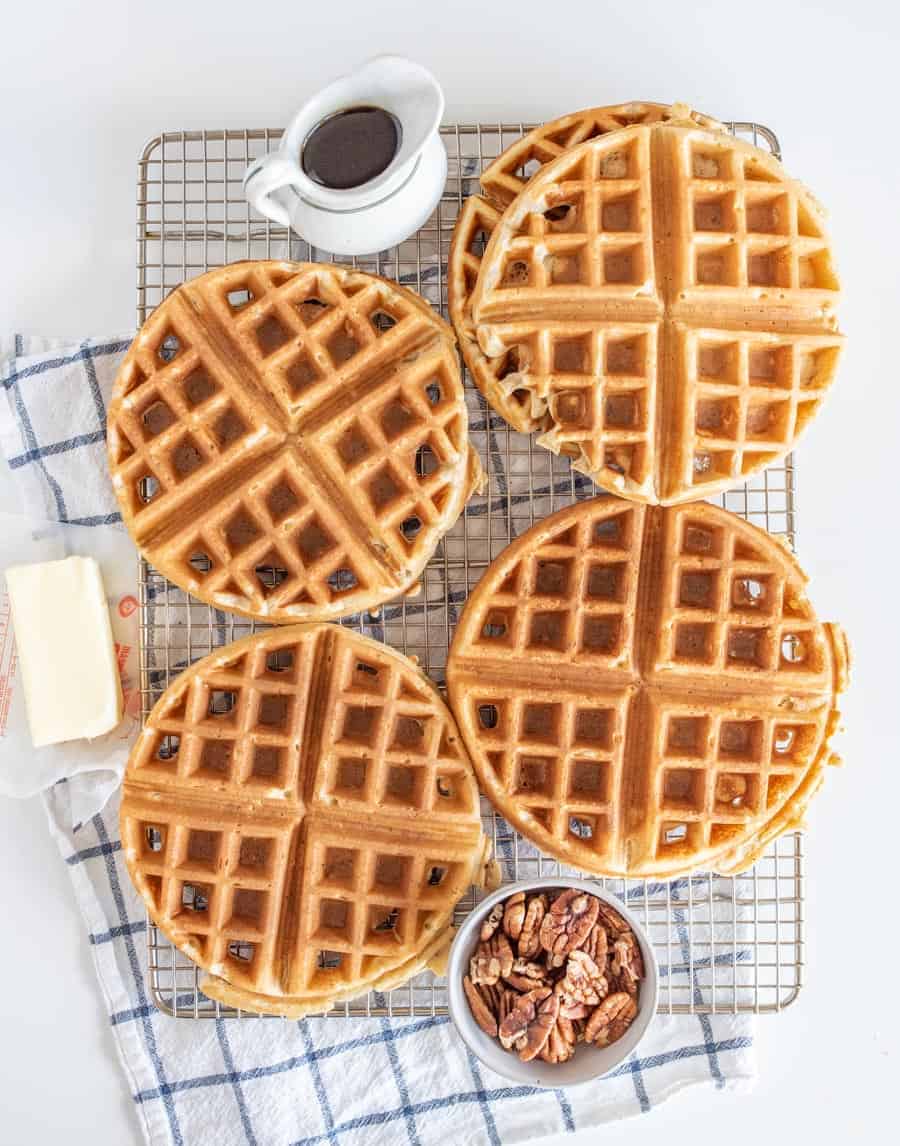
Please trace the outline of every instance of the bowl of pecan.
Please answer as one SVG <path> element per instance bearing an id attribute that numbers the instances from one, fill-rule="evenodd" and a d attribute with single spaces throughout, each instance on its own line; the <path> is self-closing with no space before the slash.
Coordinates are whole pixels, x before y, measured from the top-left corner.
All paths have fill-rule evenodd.
<path id="1" fill-rule="evenodd" d="M 554 1088 L 588 1082 L 610 1072 L 636 1048 L 656 1011 L 658 967 L 644 929 L 628 908 L 593 882 L 560 877 L 508 884 L 482 901 L 466 919 L 454 939 L 448 966 L 449 1010 L 457 1030 L 471 1051 L 488 1067 L 518 1083 Z"/>

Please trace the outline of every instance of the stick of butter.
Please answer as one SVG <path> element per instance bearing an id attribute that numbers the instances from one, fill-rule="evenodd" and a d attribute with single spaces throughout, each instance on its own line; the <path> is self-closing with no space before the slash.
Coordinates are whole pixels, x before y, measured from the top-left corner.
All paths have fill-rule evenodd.
<path id="1" fill-rule="evenodd" d="M 94 558 L 73 556 L 61 560 L 10 567 L 5 571 L 31 737 L 35 747 L 76 739 L 99 737 L 114 728 L 122 716 L 122 694 L 106 597 L 99 566 Z"/>

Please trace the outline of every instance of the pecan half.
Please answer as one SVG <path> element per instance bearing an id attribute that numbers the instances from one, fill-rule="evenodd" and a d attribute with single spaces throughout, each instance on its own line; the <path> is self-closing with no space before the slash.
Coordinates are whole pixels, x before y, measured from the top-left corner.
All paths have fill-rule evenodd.
<path id="1" fill-rule="evenodd" d="M 598 911 L 599 919 L 606 929 L 608 934 L 615 936 L 623 933 L 630 932 L 629 926 L 625 921 L 622 916 L 606 903 L 600 903 L 598 900 Z"/>
<path id="2" fill-rule="evenodd" d="M 554 966 L 562 966 L 568 953 L 580 947 L 597 921 L 600 904 L 597 898 L 577 889 L 567 889 L 556 898 L 543 919 L 539 937 L 541 946 L 552 957 Z"/>
<path id="3" fill-rule="evenodd" d="M 636 983 L 644 977 L 644 968 L 639 946 L 633 934 L 629 932 L 619 936 L 614 943 L 609 968 L 612 976 L 620 983 L 625 984 L 629 994 L 636 994 Z"/>
<path id="4" fill-rule="evenodd" d="M 491 984 L 478 986 L 479 993 L 495 1017 L 499 1014 L 501 997 L 502 999 L 503 989 L 499 984 Z"/>
<path id="5" fill-rule="evenodd" d="M 547 1063 L 554 1064 L 565 1062 L 574 1052 L 574 1047 L 570 1047 L 561 1036 L 556 1025 L 551 1032 L 548 1040 L 540 1054 L 541 1059 Z"/>
<path id="6" fill-rule="evenodd" d="M 500 925 L 504 912 L 504 906 L 503 902 L 498 902 L 491 910 L 489 914 L 482 923 L 480 931 L 480 941 L 487 942 L 494 935 Z"/>
<path id="7" fill-rule="evenodd" d="M 599 920 L 592 928 L 582 946 L 582 950 L 586 952 L 600 968 L 604 967 L 606 962 L 608 946 L 607 933 L 605 928 Z"/>
<path id="8" fill-rule="evenodd" d="M 543 964 L 530 962 L 522 959 L 518 959 L 513 962 L 512 971 L 504 980 L 518 991 L 528 991 L 537 986 L 544 986 L 551 985 L 548 981 L 548 973 Z"/>
<path id="9" fill-rule="evenodd" d="M 541 1058 L 548 1063 L 560 1063 L 566 1061 L 573 1056 L 577 1037 L 576 1032 L 572 1023 L 560 1015 L 541 1053 Z"/>
<path id="10" fill-rule="evenodd" d="M 557 1021 L 557 1025 L 560 1032 L 567 1042 L 574 1047 L 577 1040 L 577 1033 L 575 1025 L 573 1022 L 560 1015 Z"/>
<path id="11" fill-rule="evenodd" d="M 516 1042 L 525 1035 L 529 1021 L 534 1017 L 535 1011 L 534 1002 L 527 993 L 518 997 L 514 1005 L 506 1004 L 506 1013 L 499 1024 L 498 1033 L 501 1045 L 507 1050 L 511 1050 Z"/>
<path id="12" fill-rule="evenodd" d="M 539 1004 L 547 997 L 551 995 L 550 988 L 537 988 L 532 991 L 516 996 L 509 1009 L 498 1028 L 499 1039 L 505 1049 L 519 1048 L 520 1041 L 523 1047 L 526 1046 L 528 1026 L 535 1020 Z M 513 993 L 508 991 L 507 996 Z"/>
<path id="13" fill-rule="evenodd" d="M 587 1021 L 584 1032 L 584 1041 L 603 1047 L 621 1038 L 637 1014 L 637 1005 L 635 999 L 623 992 L 615 992 L 601 1002 Z"/>
<path id="14" fill-rule="evenodd" d="M 526 912 L 525 892 L 517 892 L 506 900 L 502 923 L 503 929 L 511 940 L 517 941 L 521 934 Z"/>
<path id="15" fill-rule="evenodd" d="M 500 971 L 501 977 L 508 975 L 511 971 L 515 956 L 513 950 L 507 937 L 502 932 L 498 932 L 491 940 L 495 954 L 500 963 Z"/>
<path id="16" fill-rule="evenodd" d="M 498 983 L 500 976 L 500 961 L 493 956 L 488 944 L 480 944 L 475 953 L 470 959 L 469 970 L 469 975 L 474 985 L 492 985 Z"/>
<path id="17" fill-rule="evenodd" d="M 560 994 L 560 1016 L 571 1021 L 583 1020 L 589 1017 L 593 1010 L 595 1004 L 580 1003 Z"/>
<path id="18" fill-rule="evenodd" d="M 512 949 L 506 936 L 499 932 L 486 941 L 479 944 L 475 954 L 470 961 L 470 976 L 474 985 L 491 985 L 497 983 L 499 979 L 508 975 L 511 971 L 514 958 Z"/>
<path id="19" fill-rule="evenodd" d="M 524 993 L 532 989 L 537 985 L 543 985 L 532 979 L 517 974 L 513 972 L 503 981 L 516 991 Z"/>
<path id="20" fill-rule="evenodd" d="M 484 1033 L 491 1037 L 497 1037 L 498 1027 L 495 1015 L 491 1011 L 478 989 L 472 982 L 468 975 L 463 979 L 463 986 L 473 1018 Z"/>
<path id="21" fill-rule="evenodd" d="M 504 988 L 501 993 L 498 1014 L 498 1020 L 500 1025 L 514 1009 L 519 999 L 519 995 L 516 991 Z"/>
<path id="22" fill-rule="evenodd" d="M 519 958 L 514 961 L 512 970 L 518 974 L 540 981 L 544 979 L 546 972 L 543 964 L 526 960 L 527 959 Z"/>
<path id="23" fill-rule="evenodd" d="M 603 973 L 591 957 L 581 950 L 575 950 L 568 955 L 564 977 L 557 985 L 557 991 L 560 995 L 562 1004 L 568 1008 L 570 1004 L 586 1004 L 595 1007 L 607 993 L 607 982 Z"/>
<path id="24" fill-rule="evenodd" d="M 550 1064 L 554 1064 L 565 1061 L 561 1054 L 560 1038 L 555 1027 L 554 1027 L 546 1044 L 540 1054 L 540 1058 L 544 1061 Z"/>
<path id="25" fill-rule="evenodd" d="M 541 1053 L 556 1025 L 559 1011 L 559 997 L 552 993 L 548 993 L 547 997 L 538 1004 L 534 1018 L 528 1023 L 523 1046 L 521 1038 L 516 1044 L 520 1059 L 525 1062 L 531 1061 Z"/>
<path id="26" fill-rule="evenodd" d="M 540 953 L 540 929 L 548 907 L 548 897 L 544 894 L 538 894 L 528 901 L 522 927 L 517 943 L 519 958 L 532 959 Z"/>

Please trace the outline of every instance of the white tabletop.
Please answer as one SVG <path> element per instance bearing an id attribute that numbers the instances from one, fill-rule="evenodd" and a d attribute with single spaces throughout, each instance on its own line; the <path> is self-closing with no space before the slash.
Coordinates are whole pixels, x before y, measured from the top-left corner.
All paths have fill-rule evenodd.
<path id="1" fill-rule="evenodd" d="M 852 636 L 856 686 L 846 702 L 845 770 L 834 771 L 809 817 L 807 987 L 792 1009 L 758 1021 L 761 1077 L 753 1099 L 688 1092 L 648 1117 L 603 1132 L 606 1141 L 644 1141 L 665 1132 L 673 1144 L 726 1134 L 733 1145 L 788 1140 L 881 1142 L 892 1136 L 900 1016 L 893 978 L 898 912 L 893 902 L 900 764 L 896 734 L 898 619 L 898 355 L 893 336 L 900 322 L 898 235 L 900 19 L 896 5 L 865 3 L 712 2 L 696 5 L 518 0 L 440 5 L 419 0 L 317 4 L 278 0 L 256 7 L 245 2 L 97 1 L 84 5 L 17 4 L 5 10 L 0 95 L 4 161 L 0 192 L 0 329 L 80 337 L 129 328 L 134 316 L 134 163 L 145 140 L 162 129 L 279 126 L 302 98 L 341 70 L 378 51 L 402 51 L 432 68 L 446 88 L 448 120 L 547 118 L 575 108 L 638 98 L 682 100 L 723 118 L 756 119 L 777 129 L 789 170 L 804 179 L 829 206 L 846 294 L 841 323 L 851 339 L 836 388 L 799 451 L 799 550 L 820 616 L 840 620 Z M 63 866 L 44 828 L 40 804 L 0 801 L 0 881 L 8 931 L 0 950 L 0 1087 L 4 1141 L 125 1146 L 138 1140 L 137 1124 L 92 973 L 90 953 Z M 15 506 L 5 473 L 0 479 L 0 509 Z"/>

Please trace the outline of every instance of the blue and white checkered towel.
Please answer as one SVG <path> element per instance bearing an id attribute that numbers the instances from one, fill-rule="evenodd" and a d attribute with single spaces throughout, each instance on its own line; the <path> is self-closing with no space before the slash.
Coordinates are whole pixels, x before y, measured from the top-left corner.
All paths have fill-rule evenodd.
<path id="1" fill-rule="evenodd" d="M 558 1136 L 650 1109 L 683 1087 L 702 1084 L 719 1089 L 747 1089 L 755 1077 L 751 1019 L 739 1016 L 657 1018 L 639 1052 L 611 1076 L 585 1087 L 553 1092 L 512 1085 L 479 1064 L 465 1049 L 446 1017 L 399 1020 L 175 1020 L 157 1013 L 146 988 L 145 915 L 127 874 L 118 837 L 116 798 L 81 826 L 72 827 L 73 790 L 89 781 L 80 776 L 49 789 L 45 796 L 50 824 L 70 873 L 87 928 L 101 988 L 128 1081 L 148 1142 L 156 1146 L 207 1143 L 213 1130 L 221 1146 L 326 1143 L 330 1146 L 415 1146 L 517 1143 Z M 0 359 L 0 441 L 22 494 L 22 512 L 30 517 L 109 525 L 119 518 L 106 474 L 103 440 L 105 402 L 127 337 L 66 345 L 19 339 L 7 346 L 5 362 Z M 676 940 L 671 963 L 661 971 L 691 985 L 695 1002 L 707 991 L 701 959 L 688 963 Z M 672 929 L 684 942 L 683 885 L 674 883 Z"/>

